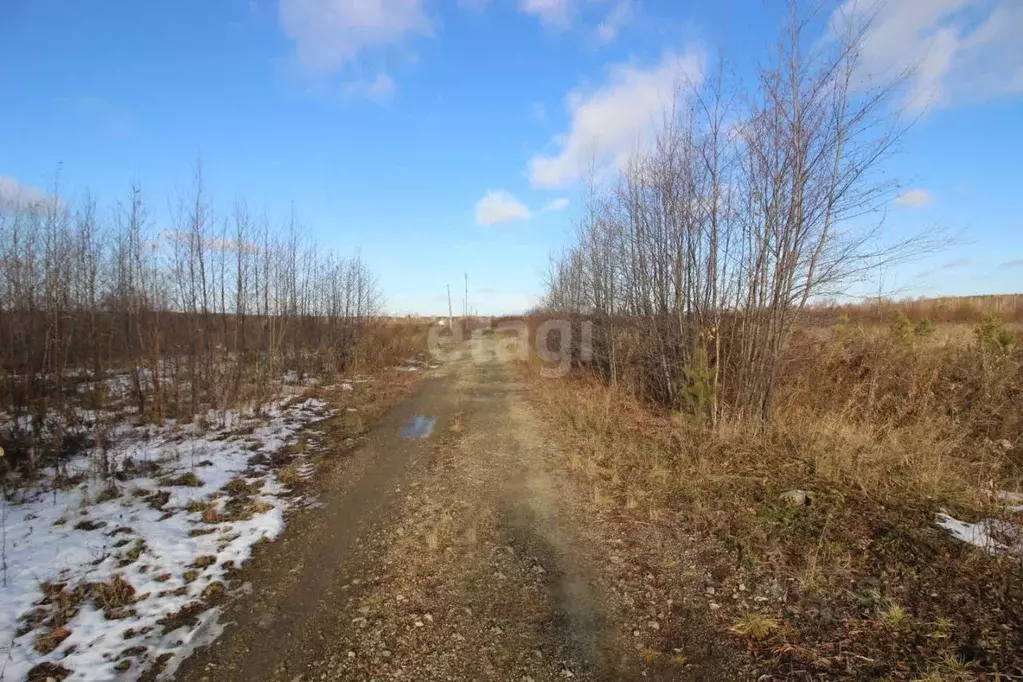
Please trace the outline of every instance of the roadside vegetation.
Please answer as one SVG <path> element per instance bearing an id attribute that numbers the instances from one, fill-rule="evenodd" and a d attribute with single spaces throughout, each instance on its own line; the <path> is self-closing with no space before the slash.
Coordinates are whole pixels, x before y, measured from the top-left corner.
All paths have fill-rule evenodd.
<path id="1" fill-rule="evenodd" d="M 579 368 L 565 380 L 534 379 L 533 395 L 565 440 L 570 466 L 605 514 L 616 519 L 652 577 L 675 582 L 677 601 L 704 607 L 721 634 L 745 643 L 759 679 L 1004 679 L 1023 675 L 1023 497 L 1023 345 L 1020 296 L 824 305 L 885 266 L 943 248 L 943 239 L 924 235 L 893 242 L 869 217 L 897 191 L 884 177 L 884 162 L 901 136 L 899 79 L 866 85 L 856 62 L 869 24 L 834 26 L 829 41 L 809 40 L 805 20 L 793 14 L 773 54 L 746 87 L 721 68 L 696 87 L 682 87 L 653 148 L 634 157 L 617 178 L 595 184 L 570 247 L 552 259 L 544 301 L 532 324 L 555 317 L 575 324 L 570 351 Z M 672 642 L 650 656 L 671 655 Z"/>
<path id="2" fill-rule="evenodd" d="M 88 197 L 76 202 L 57 195 L 30 203 L 8 198 L 0 208 L 0 405 L 12 422 L 3 442 L 9 467 L 55 461 L 81 440 L 74 428 L 82 418 L 81 408 L 97 411 L 128 409 L 138 418 L 161 425 L 166 419 L 191 419 L 205 411 L 267 399 L 285 378 L 301 383 L 311 376 L 323 381 L 401 356 L 413 347 L 400 335 L 381 334 L 379 289 L 367 267 L 357 258 L 339 257 L 316 247 L 292 217 L 283 227 L 254 215 L 240 202 L 225 215 L 215 214 L 199 170 L 189 193 L 173 203 L 170 226 L 151 220 L 142 191 L 134 187 L 122 201 L 103 209 Z"/>
<path id="3" fill-rule="evenodd" d="M 659 555 L 690 558 L 694 570 L 670 569 L 683 592 L 706 608 L 723 635 L 744 639 L 760 673 L 779 678 L 975 679 L 981 673 L 1020 675 L 1023 625 L 1023 458 L 1023 334 L 988 317 L 979 324 L 938 324 L 929 336 L 905 335 L 903 325 L 862 323 L 838 314 L 831 324 L 797 328 L 784 353 L 771 421 L 726 422 L 712 427 L 686 410 L 670 410 L 643 399 L 628 373 L 612 386 L 582 367 L 565 380 L 533 379 L 533 395 L 563 437 L 570 467 L 606 514 L 624 523 L 656 527 L 660 541 Z M 1012 341 L 1006 346 L 997 340 L 1003 331 Z"/>
<path id="4" fill-rule="evenodd" d="M 150 220 L 142 192 L 133 188 L 121 203 L 101 209 L 91 198 L 75 201 L 56 195 L 30 203 L 6 196 L 0 206 L 0 613 L 0 679 L 62 679 L 70 674 L 146 676 L 169 672 L 191 649 L 217 635 L 216 608 L 226 600 L 233 575 L 260 542 L 275 538 L 284 528 L 284 513 L 314 505 L 318 479 L 350 452 L 375 419 L 415 383 L 427 330 L 419 321 L 383 319 L 380 294 L 372 274 L 358 258 L 337 257 L 316 247 L 293 219 L 282 228 L 236 204 L 228 215 L 216 215 L 199 171 L 188 195 L 173 204 L 171 226 Z"/>

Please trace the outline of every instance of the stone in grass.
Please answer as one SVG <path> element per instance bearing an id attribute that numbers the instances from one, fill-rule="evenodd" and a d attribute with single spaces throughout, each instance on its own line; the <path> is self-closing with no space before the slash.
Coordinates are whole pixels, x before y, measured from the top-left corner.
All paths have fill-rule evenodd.
<path id="1" fill-rule="evenodd" d="M 797 507 L 810 505 L 816 496 L 816 493 L 797 489 L 794 489 L 783 492 L 778 498 L 789 506 Z"/>

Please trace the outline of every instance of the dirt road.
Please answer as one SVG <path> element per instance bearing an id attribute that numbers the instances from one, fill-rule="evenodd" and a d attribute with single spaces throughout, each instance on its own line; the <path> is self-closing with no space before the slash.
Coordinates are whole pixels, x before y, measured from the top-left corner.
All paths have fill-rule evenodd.
<path id="1" fill-rule="evenodd" d="M 497 358 L 493 339 L 487 339 L 475 360 L 468 354 L 435 370 L 413 397 L 384 417 L 353 457 L 322 482 L 325 507 L 295 515 L 282 539 L 262 548 L 242 573 L 252 591 L 227 607 L 225 633 L 211 649 L 197 653 L 178 670 L 178 680 L 396 680 L 732 679 L 714 642 L 702 637 L 689 609 L 675 600 L 630 553 L 628 540 L 595 515 L 593 499 L 563 472 L 563 459 L 529 410 L 513 368 Z"/>

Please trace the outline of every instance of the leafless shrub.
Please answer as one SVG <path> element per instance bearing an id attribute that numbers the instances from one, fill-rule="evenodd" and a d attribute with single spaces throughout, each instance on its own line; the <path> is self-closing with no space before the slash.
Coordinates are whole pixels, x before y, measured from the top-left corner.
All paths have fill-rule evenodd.
<path id="1" fill-rule="evenodd" d="M 878 171 L 905 129 L 894 105 L 900 81 L 868 86 L 854 81 L 859 51 L 869 24 L 836 26 L 830 40 L 816 40 L 793 4 L 790 20 L 771 63 L 759 69 L 753 91 L 743 92 L 726 78 L 723 63 L 698 89 L 682 84 L 653 149 L 634 158 L 611 187 L 594 189 L 573 246 L 550 265 L 545 306 L 548 310 L 591 317 L 595 324 L 593 344 L 597 371 L 610 383 L 625 380 L 650 401 L 676 409 L 686 409 L 716 425 L 724 418 L 764 420 L 771 416 L 780 358 L 798 320 L 812 303 L 839 291 L 882 265 L 932 250 L 943 242 L 920 236 L 892 244 L 880 239 L 879 227 L 859 225 L 896 190 Z"/>
<path id="2" fill-rule="evenodd" d="M 240 201 L 227 216 L 217 215 L 199 166 L 188 194 L 175 203 L 173 231 L 157 232 L 148 214 L 146 197 L 137 185 L 110 213 L 102 212 L 89 196 L 76 204 L 61 197 L 57 185 L 50 200 L 32 204 L 7 202 L 0 206 L 0 408 L 12 417 L 0 438 L 7 451 L 5 466 L 36 468 L 41 462 L 58 463 L 72 454 L 68 445 L 81 438 L 103 445 L 111 420 L 120 419 L 125 411 L 158 423 L 169 417 L 188 419 L 203 412 L 266 399 L 286 372 L 324 377 L 349 371 L 356 361 L 383 362 L 387 346 L 369 349 L 361 347 L 381 308 L 380 288 L 360 257 L 342 258 L 316 247 L 293 216 L 282 231 L 265 218 L 254 218 Z M 114 466 L 104 448 L 99 470 L 111 476 Z"/>

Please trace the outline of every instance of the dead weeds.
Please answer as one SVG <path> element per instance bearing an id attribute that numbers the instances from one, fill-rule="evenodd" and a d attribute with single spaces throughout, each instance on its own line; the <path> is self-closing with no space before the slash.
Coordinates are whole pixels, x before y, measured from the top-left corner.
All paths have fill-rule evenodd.
<path id="1" fill-rule="evenodd" d="M 53 652 L 65 639 L 71 635 L 71 630 L 65 626 L 61 626 L 53 629 L 48 632 L 37 635 L 35 642 L 35 650 L 44 655 Z"/>
<path id="2" fill-rule="evenodd" d="M 1015 490 L 1019 483 L 1023 372 L 1018 358 L 978 357 L 955 349 L 875 347 L 865 344 L 819 347 L 812 366 L 786 378 L 775 420 L 769 425 L 723 425 L 714 431 L 681 415 L 654 412 L 620 386 L 612 390 L 585 376 L 533 383 L 533 396 L 567 445 L 566 464 L 592 494 L 597 507 L 626 525 L 640 523 L 664 530 L 658 537 L 676 537 L 678 554 L 692 554 L 703 575 L 690 576 L 691 589 L 723 632 L 743 638 L 760 673 L 775 679 L 834 677 L 905 679 L 974 679 L 979 674 L 1023 675 L 1023 567 L 1017 557 L 992 556 L 954 540 L 933 522 L 940 506 L 963 518 L 983 518 L 995 513 L 991 489 Z M 792 489 L 808 493 L 804 504 L 792 504 L 781 496 Z"/>

